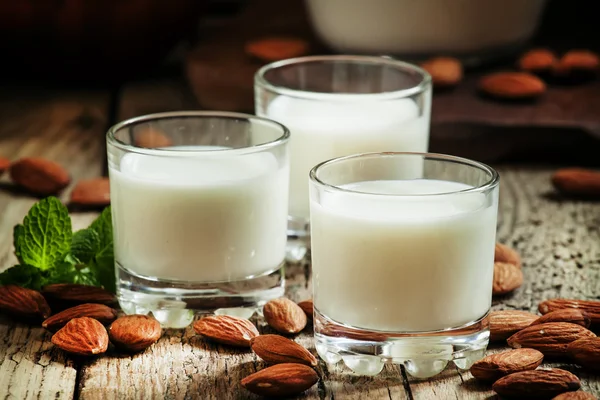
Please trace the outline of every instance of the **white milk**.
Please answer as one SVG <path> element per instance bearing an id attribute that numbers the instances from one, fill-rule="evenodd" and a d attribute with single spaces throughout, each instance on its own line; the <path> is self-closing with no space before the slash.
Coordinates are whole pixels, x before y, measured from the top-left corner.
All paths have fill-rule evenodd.
<path id="1" fill-rule="evenodd" d="M 336 95 L 318 97 L 320 101 L 279 96 L 270 103 L 265 116 L 283 124 L 290 130 L 290 182 L 289 215 L 309 219 L 308 176 L 311 169 L 319 163 L 336 157 L 368 152 L 397 151 L 427 152 L 428 140 L 430 108 L 426 105 L 421 115 L 418 107 L 412 99 L 377 100 L 377 95 Z M 321 100 L 334 97 L 336 100 Z M 425 98 L 425 103 L 429 104 L 429 98 Z"/>
<path id="2" fill-rule="evenodd" d="M 374 194 L 351 194 L 340 192 L 321 194 L 321 205 L 311 200 L 311 237 L 315 306 L 321 313 L 338 322 L 366 329 L 396 331 L 429 331 L 459 326 L 484 316 L 491 304 L 494 250 L 496 226 L 496 203 L 486 208 L 484 194 L 476 193 L 453 195 L 419 196 L 415 194 L 440 193 L 468 189 L 467 185 L 453 182 L 419 179 L 402 181 L 369 181 L 343 186 L 348 189 L 373 193 L 414 194 L 405 197 L 385 196 Z"/>
<path id="3" fill-rule="evenodd" d="M 127 153 L 121 161 L 121 170 L 110 169 L 111 197 L 115 236 L 115 253 L 117 262 L 136 274 L 163 279 L 203 282 L 241 279 L 276 269 L 284 259 L 287 221 L 287 168 L 280 168 L 273 154 L 263 152 L 246 155 L 195 158 L 147 156 Z"/>

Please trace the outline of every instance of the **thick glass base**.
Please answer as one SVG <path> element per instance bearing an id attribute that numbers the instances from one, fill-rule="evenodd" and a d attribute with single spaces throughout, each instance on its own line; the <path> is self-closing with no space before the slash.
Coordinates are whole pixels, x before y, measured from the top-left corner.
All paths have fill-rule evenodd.
<path id="1" fill-rule="evenodd" d="M 308 219 L 288 216 L 288 225 L 287 234 L 288 238 L 286 248 L 286 261 L 293 263 L 297 263 L 301 261 L 306 257 L 310 247 L 310 228 Z"/>
<path id="2" fill-rule="evenodd" d="M 443 371 L 451 360 L 460 369 L 469 369 L 472 364 L 484 356 L 489 340 L 489 319 L 487 315 L 479 320 L 458 328 L 432 332 L 398 333 L 375 331 L 353 328 L 332 321 L 315 309 L 314 323 L 316 348 L 319 355 L 326 363 L 335 364 L 341 361 L 356 374 L 372 376 L 381 373 L 385 363 L 402 364 L 410 375 L 419 378 L 429 378 Z"/>
<path id="3" fill-rule="evenodd" d="M 275 270 L 257 277 L 237 281 L 208 283 L 192 282 L 166 281 L 137 275 L 116 263 L 117 271 L 117 293 L 120 305 L 126 314 L 151 314 L 166 328 L 184 328 L 192 322 L 196 313 L 211 313 L 223 315 L 231 315 L 248 318 L 261 308 L 267 301 L 284 296 L 284 285 L 285 277 L 283 263 Z"/>

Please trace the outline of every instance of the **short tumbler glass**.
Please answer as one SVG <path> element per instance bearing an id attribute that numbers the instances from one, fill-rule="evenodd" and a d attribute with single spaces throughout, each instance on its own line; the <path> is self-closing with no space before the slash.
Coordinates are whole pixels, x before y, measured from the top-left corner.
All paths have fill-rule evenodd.
<path id="1" fill-rule="evenodd" d="M 188 326 L 197 311 L 249 316 L 266 301 L 283 295 L 284 276 L 281 271 L 285 256 L 289 170 L 287 147 L 289 131 L 279 123 L 245 114 L 218 112 L 173 112 L 143 116 L 122 122 L 109 129 L 107 138 L 118 299 L 125 313 L 147 314 L 151 312 L 164 326 L 175 327 Z"/>
<path id="2" fill-rule="evenodd" d="M 311 243 L 315 314 L 314 325 L 317 352 L 326 362 L 335 363 L 341 360 L 358 374 L 373 375 L 379 373 L 386 362 L 403 364 L 411 375 L 422 378 L 433 376 L 443 370 L 450 360 L 464 370 L 483 355 L 489 340 L 488 314 L 491 304 L 499 177 L 493 169 L 481 163 L 453 156 L 423 153 L 391 153 L 363 154 L 329 160 L 318 165 L 310 172 Z"/>
<path id="3" fill-rule="evenodd" d="M 425 152 L 428 148 L 431 102 L 431 78 L 427 72 L 415 65 L 385 57 L 335 55 L 303 57 L 276 62 L 265 66 L 255 74 L 255 102 L 256 114 L 281 122 L 290 129 L 290 170 L 289 227 L 290 245 L 287 256 L 290 261 L 298 261 L 303 257 L 309 244 L 309 202 L 307 177 L 311 169 L 319 163 L 332 158 L 367 152 L 398 151 Z"/>

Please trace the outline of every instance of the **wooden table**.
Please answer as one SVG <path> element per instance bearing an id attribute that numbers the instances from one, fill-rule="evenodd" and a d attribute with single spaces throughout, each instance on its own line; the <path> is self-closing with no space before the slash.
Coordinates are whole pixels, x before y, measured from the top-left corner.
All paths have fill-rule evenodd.
<path id="1" fill-rule="evenodd" d="M 251 352 L 241 352 L 207 343 L 190 330 L 167 330 L 160 341 L 143 353 L 131 357 L 113 353 L 89 360 L 78 360 L 68 357 L 50 343 L 50 334 L 38 327 L 32 327 L 0 317 L 0 399 L 193 399 L 234 399 L 257 398 L 244 390 L 239 383 L 243 377 L 264 366 Z M 554 166 L 499 165 L 502 179 L 498 239 L 518 249 L 524 260 L 525 284 L 513 294 L 494 300 L 494 309 L 518 309 L 535 311 L 539 301 L 555 297 L 600 299 L 600 203 L 566 200 L 555 196 L 549 182 Z M 13 159 L 30 155 L 43 156 L 57 161 L 68 168 L 74 180 L 101 175 L 105 169 L 105 152 L 103 132 L 114 120 L 150 112 L 190 107 L 189 99 L 180 88 L 178 81 L 132 85 L 124 87 L 112 106 L 109 93 L 103 90 L 68 93 L 44 90 L 3 89 L 0 95 L 0 155 Z M 387 366 L 376 378 L 358 377 L 340 365 L 330 366 L 321 363 L 317 369 L 323 379 L 301 398 L 312 399 L 484 399 L 493 396 L 488 386 L 478 385 L 468 373 L 450 367 L 434 380 L 419 381 L 408 376 L 400 366 Z M 36 200 L 14 188 L 5 176 L 0 179 L 0 270 L 12 265 L 12 227 L 20 221 Z M 288 275 L 287 295 L 295 301 L 311 297 L 310 266 L 295 265 L 285 269 Z M 600 378 L 587 374 L 572 364 L 565 367 L 581 377 L 584 390 L 600 395 Z M 86 226 L 95 216 L 95 212 L 73 212 L 74 229 Z M 311 333 L 308 327 L 296 340 L 315 352 Z M 260 331 L 271 332 L 261 320 Z M 62 195 L 68 199 L 69 188 Z"/>

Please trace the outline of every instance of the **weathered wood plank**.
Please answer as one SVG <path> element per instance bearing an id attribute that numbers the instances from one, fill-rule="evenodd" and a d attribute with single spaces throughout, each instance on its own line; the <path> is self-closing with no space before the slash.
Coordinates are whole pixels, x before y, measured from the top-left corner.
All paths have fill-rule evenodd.
<path id="1" fill-rule="evenodd" d="M 36 91 L 26 92 L 20 91 L 4 91 L 0 96 L 0 156 L 15 160 L 24 156 L 40 156 L 56 161 L 68 169 L 74 180 L 99 175 L 104 157 L 103 134 L 108 97 L 104 92 L 59 94 Z M 0 399 L 72 399 L 75 392 L 77 371 L 75 363 L 50 344 L 50 335 L 40 327 L 32 327 L 1 318 L 0 323 Z M 37 199 L 17 190 L 5 175 L 0 181 L 0 271 L 15 264 L 12 242 L 12 227 L 21 220 Z M 79 213 L 72 215 L 74 230 L 86 226 L 94 217 L 95 213 Z M 64 200 L 68 199 L 69 187 L 61 195 Z"/>

